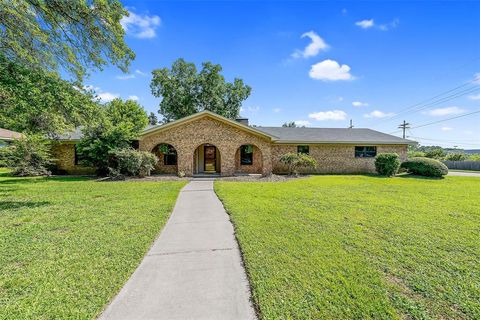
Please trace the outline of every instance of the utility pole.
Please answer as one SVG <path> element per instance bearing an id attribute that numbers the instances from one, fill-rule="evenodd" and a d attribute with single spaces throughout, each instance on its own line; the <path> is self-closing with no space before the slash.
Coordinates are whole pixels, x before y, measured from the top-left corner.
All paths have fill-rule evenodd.
<path id="1" fill-rule="evenodd" d="M 407 123 L 404 119 L 403 123 L 398 126 L 398 128 L 402 129 L 403 131 L 403 139 L 405 139 L 405 133 L 406 129 L 410 128 L 410 123 Z"/>
<path id="2" fill-rule="evenodd" d="M 350 129 L 354 127 L 353 124 L 353 122 L 351 118 L 350 120 L 350 124 L 348 128 Z"/>

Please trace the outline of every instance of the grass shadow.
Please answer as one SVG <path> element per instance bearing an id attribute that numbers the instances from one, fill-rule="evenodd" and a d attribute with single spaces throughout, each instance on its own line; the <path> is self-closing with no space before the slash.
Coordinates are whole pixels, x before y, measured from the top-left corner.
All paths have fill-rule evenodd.
<path id="1" fill-rule="evenodd" d="M 436 181 L 445 179 L 443 178 L 445 177 L 430 177 L 417 175 L 409 173 L 405 173 L 407 174 L 401 174 L 396 176 L 397 178 L 408 179 L 428 180 L 436 180 Z"/>
<path id="2" fill-rule="evenodd" d="M 28 201 L 0 201 L 0 210 L 15 210 L 23 208 L 35 208 L 48 205 L 50 204 L 50 202 L 42 201 L 38 202 Z"/>

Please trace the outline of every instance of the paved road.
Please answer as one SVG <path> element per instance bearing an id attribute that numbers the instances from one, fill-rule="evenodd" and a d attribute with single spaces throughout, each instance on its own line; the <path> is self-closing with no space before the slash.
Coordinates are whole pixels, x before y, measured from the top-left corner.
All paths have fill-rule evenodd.
<path id="1" fill-rule="evenodd" d="M 471 172 L 453 171 L 449 171 L 448 175 L 451 176 L 459 176 L 480 177 L 480 172 Z"/>
<path id="2" fill-rule="evenodd" d="M 233 227 L 222 205 L 213 190 L 213 181 L 192 181 L 181 191 L 172 215 L 155 243 L 133 275 L 100 317 L 101 320 L 112 319 L 116 320 L 153 319 L 256 319 L 254 311 L 251 305 L 247 279 L 242 264 L 239 250 L 234 235 Z"/>

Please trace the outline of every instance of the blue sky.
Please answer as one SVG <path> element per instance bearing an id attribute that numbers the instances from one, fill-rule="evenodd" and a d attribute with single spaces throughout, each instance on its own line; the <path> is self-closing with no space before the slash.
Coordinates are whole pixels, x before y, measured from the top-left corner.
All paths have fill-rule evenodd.
<path id="1" fill-rule="evenodd" d="M 85 82 L 96 88 L 99 95 L 107 100 L 113 97 L 134 98 L 149 111 L 157 111 L 160 100 L 151 95 L 149 87 L 152 69 L 170 66 L 179 56 L 200 66 L 203 61 L 220 63 L 227 81 L 239 76 L 254 89 L 243 106 L 242 115 L 248 117 L 253 125 L 278 126 L 287 121 L 294 121 L 314 127 L 347 127 L 351 118 L 355 127 L 367 127 L 389 133 L 397 130 L 397 126 L 403 119 L 416 126 L 480 110 L 480 81 L 472 81 L 480 76 L 480 2 L 441 1 L 401 2 L 287 2 L 219 1 L 215 2 L 141 1 L 128 1 L 123 3 L 132 14 L 124 23 L 127 33 L 126 40 L 137 56 L 131 67 L 131 74 L 124 74 L 112 67 L 92 74 Z M 480 148 L 480 113 L 411 130 L 406 134 L 425 145 L 433 144 L 450 147 L 455 145 L 469 149 Z M 435 99 L 411 109 L 407 108 L 462 85 L 463 86 Z"/>

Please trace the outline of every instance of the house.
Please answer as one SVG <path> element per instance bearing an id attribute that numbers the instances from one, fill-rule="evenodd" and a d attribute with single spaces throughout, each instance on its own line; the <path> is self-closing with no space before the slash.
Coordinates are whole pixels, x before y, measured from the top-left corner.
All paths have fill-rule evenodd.
<path id="1" fill-rule="evenodd" d="M 378 153 L 393 152 L 398 153 L 403 161 L 407 157 L 407 146 L 414 142 L 369 129 L 345 128 L 296 128 L 274 127 L 249 127 L 247 119 L 230 120 L 207 110 L 166 124 L 147 127 L 142 133 L 135 145 L 141 150 L 155 153 L 160 158 L 156 168 L 158 173 L 175 173 L 182 172 L 188 176 L 207 173 L 215 173 L 226 176 L 242 173 L 255 173 L 265 175 L 273 173 L 284 173 L 287 169 L 279 160 L 284 153 L 299 152 L 310 154 L 319 163 L 313 173 L 367 173 L 374 172 L 374 158 Z M 80 166 L 74 144 L 81 139 L 81 130 L 62 137 L 59 145 L 55 147 L 55 155 L 59 168 L 73 174 L 86 173 L 89 169 Z"/>
<path id="2" fill-rule="evenodd" d="M 10 144 L 16 139 L 18 139 L 22 137 L 22 134 L 17 132 L 1 128 L 0 129 L 0 147 L 8 146 Z"/>

